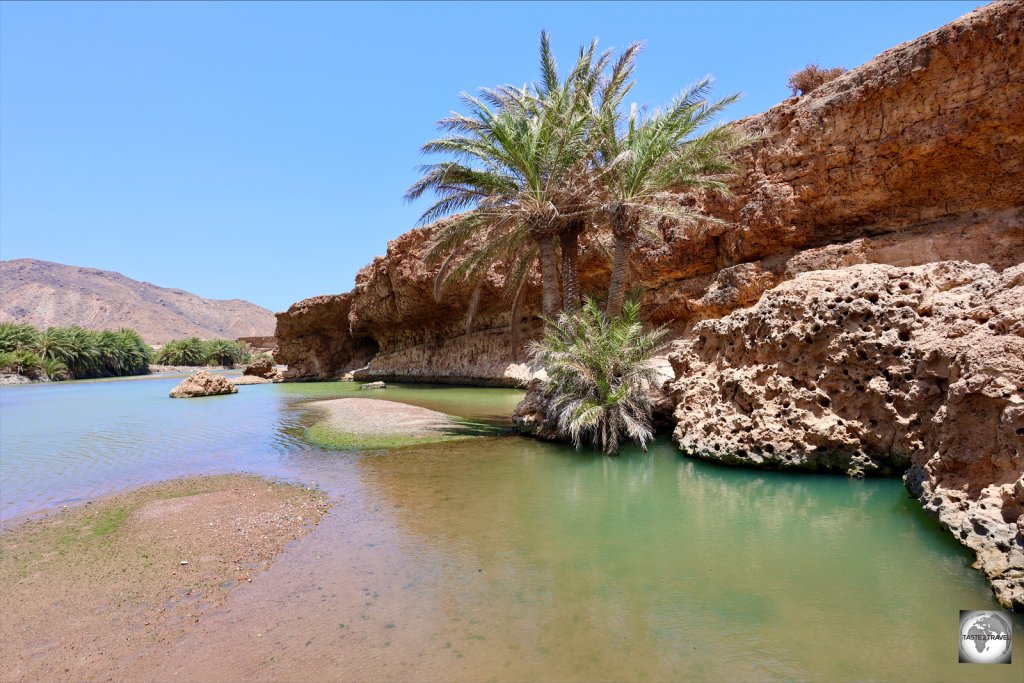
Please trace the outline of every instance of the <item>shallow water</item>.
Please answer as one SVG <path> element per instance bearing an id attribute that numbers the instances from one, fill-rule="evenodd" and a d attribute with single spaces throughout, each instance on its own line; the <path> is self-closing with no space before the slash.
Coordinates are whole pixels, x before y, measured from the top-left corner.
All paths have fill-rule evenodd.
<path id="1" fill-rule="evenodd" d="M 401 400 L 471 418 L 500 421 L 520 395 L 509 390 L 407 387 L 358 393 L 351 384 L 255 385 L 228 397 L 173 401 L 165 396 L 176 380 L 154 380 L 17 387 L 0 389 L 0 500 L 6 517 L 176 474 L 241 469 L 319 483 L 339 499 L 316 532 L 300 540 L 268 571 L 237 592 L 224 610 L 202 621 L 203 631 L 178 643 L 150 672 L 155 681 L 174 671 L 183 679 L 596 681 L 601 680 L 1021 680 L 1024 620 L 1015 619 L 1017 663 L 1006 667 L 957 664 L 957 610 L 998 608 L 980 573 L 970 569 L 970 555 L 922 513 L 897 481 L 768 473 L 722 467 L 683 458 L 664 440 L 648 454 L 632 451 L 612 460 L 512 436 L 367 454 L 323 453 L 296 440 L 307 418 L 302 401 L 348 394 Z"/>

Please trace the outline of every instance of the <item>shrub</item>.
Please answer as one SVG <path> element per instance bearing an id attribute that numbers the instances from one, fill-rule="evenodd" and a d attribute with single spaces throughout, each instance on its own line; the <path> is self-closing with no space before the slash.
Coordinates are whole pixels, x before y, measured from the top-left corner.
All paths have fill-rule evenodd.
<path id="1" fill-rule="evenodd" d="M 593 299 L 589 299 L 577 314 L 562 314 L 555 322 L 548 320 L 543 339 L 530 345 L 531 359 L 544 367 L 549 377 L 544 390 L 549 399 L 548 416 L 557 422 L 559 433 L 570 438 L 578 450 L 586 439 L 597 449 L 609 454 L 617 454 L 623 435 L 636 442 L 645 450 L 653 435 L 651 426 L 652 400 L 648 390 L 656 381 L 656 373 L 649 363 L 649 359 L 659 347 L 665 332 L 662 328 L 646 333 L 639 319 L 639 305 L 635 300 L 626 302 L 621 316 L 609 317 Z"/>
<path id="2" fill-rule="evenodd" d="M 823 69 L 816 64 L 810 64 L 789 77 L 788 86 L 791 90 L 792 95 L 805 95 L 821 85 L 830 81 L 844 74 L 847 70 L 842 67 Z"/>

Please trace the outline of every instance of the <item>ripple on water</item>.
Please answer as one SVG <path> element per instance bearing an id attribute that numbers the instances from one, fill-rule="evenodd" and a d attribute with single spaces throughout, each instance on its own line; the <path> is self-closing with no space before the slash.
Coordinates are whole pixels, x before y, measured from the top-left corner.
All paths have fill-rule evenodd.
<path id="1" fill-rule="evenodd" d="M 513 436 L 363 455 L 321 452 L 296 439 L 309 418 L 303 401 L 355 394 L 354 385 L 249 385 L 233 396 L 175 401 L 165 396 L 176 380 L 0 388 L 0 501 L 3 517 L 179 474 L 243 470 L 320 483 L 340 500 L 314 533 L 300 541 L 253 584 L 241 587 L 225 612 L 205 624 L 202 633 L 175 644 L 151 671 L 172 669 L 187 678 L 264 679 L 266 661 L 296 680 L 774 680 L 1021 680 L 1021 667 L 956 665 L 957 610 L 994 608 L 994 600 L 965 550 L 924 515 L 896 481 L 852 481 L 839 477 L 752 472 L 684 459 L 662 441 L 647 455 L 631 451 L 613 460 Z M 503 390 L 395 387 L 386 396 L 467 417 L 507 415 L 519 394 Z M 1024 623 L 1017 619 L 1016 647 L 1024 653 Z"/>

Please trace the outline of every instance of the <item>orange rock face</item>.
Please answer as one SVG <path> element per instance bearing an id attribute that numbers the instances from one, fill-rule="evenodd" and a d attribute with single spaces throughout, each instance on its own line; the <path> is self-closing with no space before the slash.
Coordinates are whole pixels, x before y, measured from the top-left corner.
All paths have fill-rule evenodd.
<path id="1" fill-rule="evenodd" d="M 943 260 L 966 260 L 1004 268 L 1020 261 L 1024 245 L 1024 94 L 1022 30 L 1024 11 L 1021 3 L 996 2 L 920 38 L 896 47 L 805 96 L 788 99 L 763 114 L 743 120 L 740 125 L 761 138 L 743 154 L 741 174 L 733 182 L 734 197 L 727 201 L 680 195 L 679 202 L 700 206 L 732 225 L 696 229 L 667 222 L 660 226 L 665 242 L 644 244 L 633 260 L 634 282 L 642 283 L 644 312 L 652 322 L 668 324 L 684 335 L 696 322 L 754 304 L 763 292 L 801 272 L 868 262 L 907 266 Z M 362 367 L 357 377 L 507 384 L 506 367 L 522 360 L 522 342 L 538 329 L 539 287 L 529 287 L 513 334 L 511 303 L 502 291 L 502 272 L 493 272 L 481 291 L 480 306 L 470 325 L 465 324 L 472 286 L 453 286 L 436 302 L 433 295 L 435 269 L 421 262 L 432 227 L 408 231 L 389 243 L 387 253 L 363 269 L 351 294 L 305 300 L 278 317 L 279 361 L 288 363 L 291 378 L 329 378 Z M 591 243 L 581 254 L 583 290 L 602 294 L 607 287 L 609 263 Z"/>

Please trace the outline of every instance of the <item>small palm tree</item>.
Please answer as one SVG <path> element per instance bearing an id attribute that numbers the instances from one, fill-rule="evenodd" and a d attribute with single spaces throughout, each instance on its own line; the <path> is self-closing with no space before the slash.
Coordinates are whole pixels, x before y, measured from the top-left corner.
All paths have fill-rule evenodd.
<path id="1" fill-rule="evenodd" d="M 0 322 L 0 352 L 12 352 L 23 349 L 34 350 L 38 344 L 40 334 L 33 326 L 24 323 L 6 322 Z"/>
<path id="2" fill-rule="evenodd" d="M 250 357 L 248 347 L 235 341 L 224 339 L 207 341 L 206 348 L 208 363 L 223 366 L 231 366 L 246 360 Z"/>
<path id="3" fill-rule="evenodd" d="M 707 98 L 712 80 L 705 78 L 684 91 L 665 109 L 643 117 L 634 106 L 621 126 L 619 106 L 604 106 L 599 111 L 600 150 L 596 172 L 606 187 L 606 202 L 603 208 L 615 242 L 607 306 L 608 315 L 616 316 L 621 310 L 626 290 L 630 251 L 641 231 L 657 236 L 651 228 L 661 218 L 712 221 L 716 220 L 680 206 L 666 193 L 702 189 L 723 195 L 729 193 L 723 177 L 734 170 L 729 154 L 749 141 L 730 126 L 716 126 L 696 134 L 739 97 L 737 93 L 711 103 Z"/>
<path id="4" fill-rule="evenodd" d="M 162 349 L 157 353 L 157 362 L 161 364 L 191 366 L 206 365 L 206 350 L 203 341 L 196 337 L 191 338 L 172 340 L 166 343 Z"/>
<path id="5" fill-rule="evenodd" d="M 42 371 L 51 381 L 63 381 L 71 378 L 71 375 L 66 365 L 61 361 L 51 358 L 43 358 L 40 362 Z"/>
<path id="6" fill-rule="evenodd" d="M 7 352 L 0 352 L 0 371 L 12 373 L 25 376 L 33 379 L 39 377 L 43 370 L 43 362 L 37 355 L 26 349 L 24 348 L 18 350 Z"/>
<path id="7" fill-rule="evenodd" d="M 587 439 L 597 449 L 608 454 L 618 454 L 622 435 L 636 442 L 645 450 L 653 435 L 651 424 L 652 402 L 649 389 L 657 381 L 657 374 L 649 362 L 665 334 L 664 328 L 645 332 L 639 318 L 639 304 L 632 300 L 625 304 L 621 316 L 609 317 L 593 299 L 588 298 L 581 310 L 575 314 L 564 313 L 555 321 L 548 320 L 543 340 L 530 343 L 530 353 L 533 361 L 543 366 L 549 377 L 544 390 L 550 399 L 548 417 L 557 422 L 559 433 L 570 438 L 578 450 Z"/>

